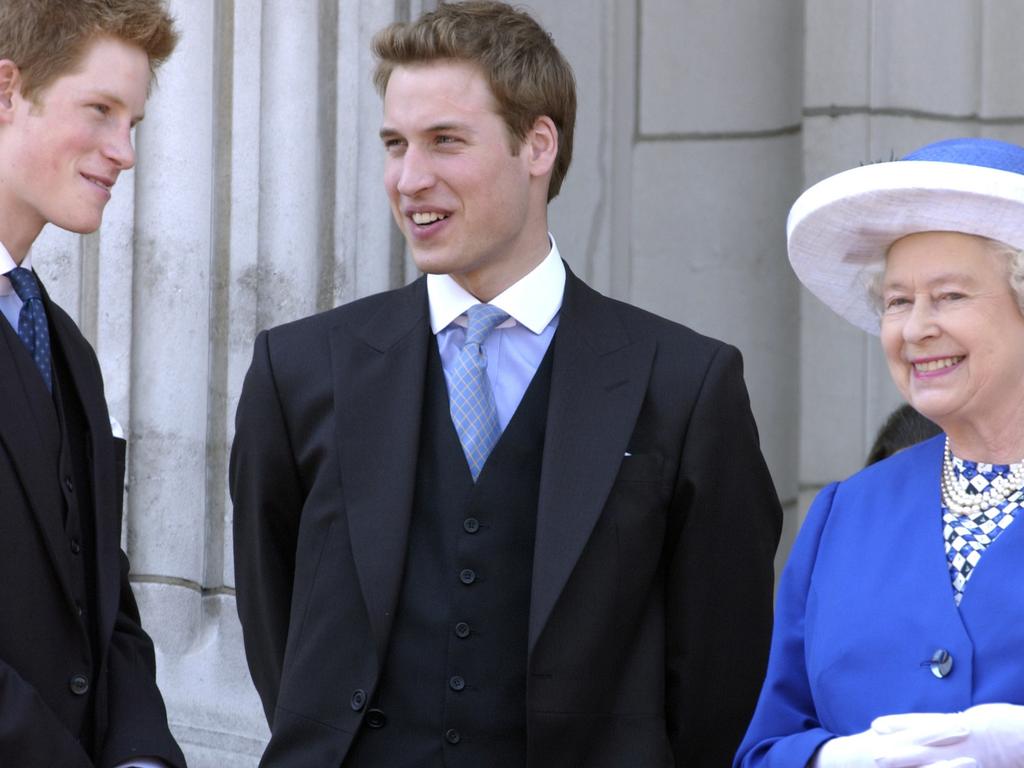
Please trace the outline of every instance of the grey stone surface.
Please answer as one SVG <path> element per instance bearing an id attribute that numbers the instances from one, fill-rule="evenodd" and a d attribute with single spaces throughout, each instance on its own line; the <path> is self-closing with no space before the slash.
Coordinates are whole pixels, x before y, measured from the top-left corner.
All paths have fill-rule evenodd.
<path id="1" fill-rule="evenodd" d="M 969 115 L 977 113 L 979 105 L 981 18 L 982 3 L 957 0 L 899 0 L 873 3 L 872 20 L 871 106 L 916 110 L 946 115 Z"/>
<path id="2" fill-rule="evenodd" d="M 797 400 L 793 371 L 797 369 L 798 321 L 796 284 L 785 260 L 785 215 L 800 186 L 800 141 L 798 135 L 773 138 L 707 142 L 653 142 L 638 145 L 635 159 L 632 264 L 632 302 L 738 346 L 744 355 L 753 409 L 760 425 L 763 447 L 782 497 L 796 496 L 795 468 Z"/>
<path id="3" fill-rule="evenodd" d="M 793 86 L 801 81 L 803 5 L 799 0 L 762 0 L 753 4 L 742 0 L 692 0 L 682 5 L 676 0 L 645 0 L 640 4 L 639 95 L 639 133 L 644 134 L 712 133 L 778 129 L 799 122 L 801 91 Z"/>
<path id="4" fill-rule="evenodd" d="M 810 107 L 845 106 L 864 106 L 870 104 L 871 14 L 872 0 L 807 0 L 805 15 L 806 39 L 802 58 L 804 85 L 804 105 Z"/>

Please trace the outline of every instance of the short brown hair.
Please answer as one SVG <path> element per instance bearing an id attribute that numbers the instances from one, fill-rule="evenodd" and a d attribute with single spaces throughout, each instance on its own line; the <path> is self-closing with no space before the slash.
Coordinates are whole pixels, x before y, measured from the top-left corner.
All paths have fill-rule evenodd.
<path id="1" fill-rule="evenodd" d="M 164 0 L 0 0 L 0 59 L 9 59 L 17 65 L 21 74 L 21 93 L 25 98 L 34 100 L 38 93 L 60 77 L 73 71 L 79 64 L 89 44 L 98 37 L 113 37 L 141 48 L 148 57 L 151 72 L 155 72 L 174 50 L 179 36 Z"/>
<path id="2" fill-rule="evenodd" d="M 378 59 L 373 82 L 383 97 L 392 71 L 398 66 L 421 64 L 445 59 L 471 62 L 481 68 L 498 106 L 498 111 L 513 138 L 513 153 L 517 152 L 538 117 L 548 116 L 557 127 L 559 145 L 548 191 L 548 201 L 557 195 L 570 165 L 576 112 L 575 80 L 571 68 L 555 45 L 550 35 L 526 12 L 495 0 L 468 0 L 459 3 L 442 2 L 437 9 L 410 23 L 396 22 L 381 30 L 373 39 L 372 49 Z"/>

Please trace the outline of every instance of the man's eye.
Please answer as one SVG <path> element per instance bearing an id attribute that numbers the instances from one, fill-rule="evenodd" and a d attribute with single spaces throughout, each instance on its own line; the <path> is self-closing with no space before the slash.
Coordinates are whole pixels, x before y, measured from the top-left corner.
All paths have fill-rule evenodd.
<path id="1" fill-rule="evenodd" d="M 940 300 L 947 301 L 957 301 L 966 298 L 964 294 L 957 292 L 947 292 L 940 295 Z"/>
<path id="2" fill-rule="evenodd" d="M 110 112 L 110 107 L 107 105 L 98 103 L 90 105 L 95 111 L 104 116 L 108 115 Z"/>
<path id="3" fill-rule="evenodd" d="M 436 143 L 441 144 L 454 144 L 459 140 L 455 137 L 446 135 L 440 135 L 435 138 Z"/>

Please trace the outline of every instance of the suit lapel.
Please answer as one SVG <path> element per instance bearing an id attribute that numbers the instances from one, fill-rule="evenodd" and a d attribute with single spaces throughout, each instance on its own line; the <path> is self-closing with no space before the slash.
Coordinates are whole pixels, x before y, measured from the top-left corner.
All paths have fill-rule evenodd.
<path id="1" fill-rule="evenodd" d="M 31 358 L 22 345 L 21 341 L 5 319 L 0 318 L 0 437 L 20 479 L 33 512 L 49 555 L 68 600 L 73 602 L 69 565 L 65 555 L 66 543 L 61 521 L 62 498 L 53 473 L 57 470 L 44 450 L 41 437 L 32 440 L 33 435 L 42 436 L 47 429 L 43 420 L 56 418 L 54 414 L 42 412 L 26 389 L 24 383 L 38 376 Z"/>
<path id="2" fill-rule="evenodd" d="M 425 282 L 422 278 L 389 296 L 381 309 L 360 326 L 340 326 L 332 330 L 331 349 L 337 420 L 337 442 L 345 503 L 353 554 L 377 647 L 379 663 L 383 661 L 402 579 L 414 491 L 427 354 L 432 339 L 429 329 Z"/>
<path id="3" fill-rule="evenodd" d="M 631 339 L 613 310 L 614 303 L 592 290 L 567 270 L 566 288 L 557 331 L 554 338 L 554 355 L 539 499 L 530 613 L 529 648 L 531 652 L 601 513 L 621 463 L 644 398 L 656 344 L 651 339 Z"/>
<path id="4" fill-rule="evenodd" d="M 122 509 L 114 494 L 123 493 L 123 487 L 119 487 L 115 471 L 114 439 L 111 433 L 109 417 L 100 376 L 93 356 L 78 328 L 66 313 L 51 302 L 44 288 L 43 293 L 45 306 L 55 338 L 53 347 L 65 356 L 71 380 L 59 382 L 66 401 L 77 396 L 83 410 L 88 429 L 87 441 L 89 468 L 91 477 L 94 526 L 96 547 L 96 566 L 98 615 L 101 638 L 106 638 L 113 625 L 119 602 L 120 559 L 118 530 L 121 522 L 111 511 Z"/>

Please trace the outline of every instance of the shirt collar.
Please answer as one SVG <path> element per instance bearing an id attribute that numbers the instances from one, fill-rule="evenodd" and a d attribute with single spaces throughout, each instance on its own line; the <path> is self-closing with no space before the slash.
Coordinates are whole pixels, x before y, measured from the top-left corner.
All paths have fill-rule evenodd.
<path id="1" fill-rule="evenodd" d="M 31 252 L 28 253 L 20 265 L 16 264 L 4 245 L 0 242 L 0 296 L 7 295 L 13 293 L 13 287 L 6 275 L 10 271 L 19 266 L 31 271 Z"/>
<path id="2" fill-rule="evenodd" d="M 563 264 L 554 238 L 549 234 L 551 248 L 544 260 L 526 275 L 489 302 L 507 312 L 514 321 L 526 327 L 535 334 L 541 333 L 560 310 L 566 278 Z M 459 318 L 472 306 L 481 302 L 446 274 L 436 275 L 430 273 L 427 277 L 427 288 L 432 332 L 437 334 Z M 505 327 L 509 320 L 498 327 Z"/>

